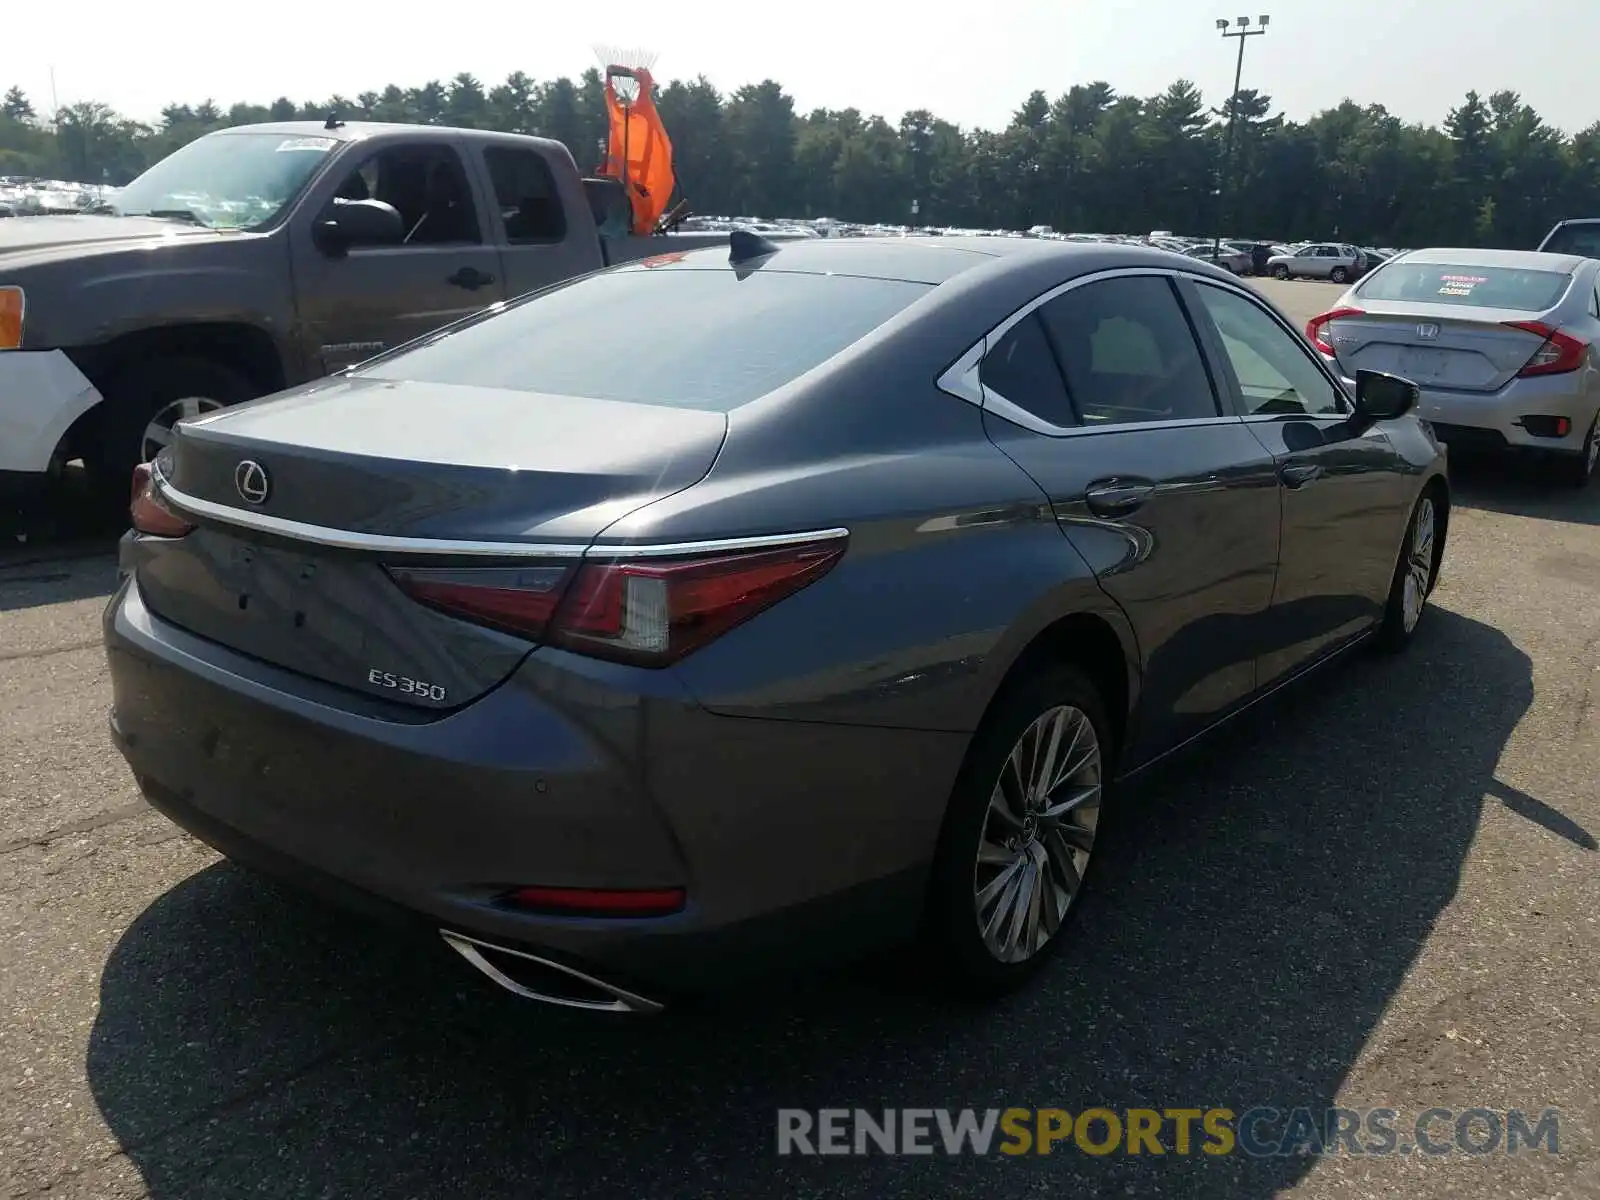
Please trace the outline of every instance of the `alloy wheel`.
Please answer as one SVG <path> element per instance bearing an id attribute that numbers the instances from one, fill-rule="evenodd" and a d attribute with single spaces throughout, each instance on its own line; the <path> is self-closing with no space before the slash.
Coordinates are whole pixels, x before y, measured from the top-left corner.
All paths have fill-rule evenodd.
<path id="1" fill-rule="evenodd" d="M 178 421 L 216 411 L 224 406 L 220 401 L 202 397 L 186 397 L 168 403 L 159 408 L 146 425 L 141 440 L 141 462 L 151 462 L 171 440 L 173 427 Z"/>
<path id="2" fill-rule="evenodd" d="M 1034 956 L 1054 937 L 1080 889 L 1093 847 L 1102 794 L 1102 757 L 1099 738 L 1089 717 L 1078 707 L 1061 704 L 1042 713 L 1022 733 L 1003 764 L 992 789 L 979 840 L 973 878 L 975 914 L 984 945 L 992 957 L 1003 963 L 1020 963 Z"/>
<path id="3" fill-rule="evenodd" d="M 1403 606 L 1403 620 L 1405 632 L 1410 633 L 1418 624 L 1428 594 L 1433 572 L 1435 525 L 1435 512 L 1432 498 L 1424 497 L 1419 504 L 1410 534 L 1405 571 Z"/>

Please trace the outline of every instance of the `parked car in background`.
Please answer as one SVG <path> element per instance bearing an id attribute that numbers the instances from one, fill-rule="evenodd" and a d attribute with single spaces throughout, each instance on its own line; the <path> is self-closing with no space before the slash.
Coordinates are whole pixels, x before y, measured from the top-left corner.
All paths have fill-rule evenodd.
<path id="1" fill-rule="evenodd" d="M 1333 308 L 1310 321 L 1306 334 L 1348 380 L 1363 368 L 1399 372 L 1421 385 L 1420 411 L 1445 441 L 1459 448 L 1536 452 L 1549 457 L 1565 480 L 1582 487 L 1593 477 L 1600 447 L 1600 261 L 1575 255 L 1512 250 L 1428 249 L 1402 254 L 1346 292 Z"/>
<path id="2" fill-rule="evenodd" d="M 1279 248 L 1270 243 L 1255 241 L 1230 240 L 1224 244 L 1249 256 L 1250 260 L 1250 275 L 1266 275 L 1269 261 L 1273 255 L 1281 252 Z"/>
<path id="3" fill-rule="evenodd" d="M 1360 251 L 1364 259 L 1359 276 L 1363 277 L 1385 263 L 1391 256 L 1378 249 L 1366 247 L 1359 247 Z"/>
<path id="4" fill-rule="evenodd" d="M 1225 243 L 1215 250 L 1212 243 L 1203 243 L 1187 249 L 1184 254 L 1211 263 L 1224 269 L 1235 275 L 1245 275 L 1251 273 L 1251 258 L 1249 254 L 1236 249 Z"/>
<path id="5" fill-rule="evenodd" d="M 1600 218 L 1574 218 L 1558 222 L 1547 234 L 1538 247 L 1539 251 L 1549 253 L 1574 254 L 1592 258 L 1600 258 Z"/>
<path id="6" fill-rule="evenodd" d="M 225 853 L 416 913 L 499 987 L 557 1004 L 648 1013 L 678 993 L 924 935 L 934 964 L 965 987 L 989 994 L 1018 985 L 1061 944 L 1120 780 L 1359 642 L 1401 649 L 1418 625 L 1444 549 L 1450 498 L 1442 449 L 1414 414 L 1410 382 L 1363 372 L 1352 397 L 1282 314 L 1231 276 L 1198 260 L 1137 248 L 1027 239 L 816 239 L 779 244 L 736 232 L 727 246 L 595 272 L 450 327 L 335 378 L 181 424 L 155 463 L 140 467 L 123 579 L 105 615 L 115 740 L 149 801 Z"/>
<path id="7" fill-rule="evenodd" d="M 1274 255 L 1267 262 L 1268 273 L 1279 279 L 1303 278 L 1329 280 L 1336 283 L 1345 283 L 1359 275 L 1365 266 L 1365 257 L 1359 249 L 1347 244 L 1325 243 L 1313 243 L 1291 253 Z"/>

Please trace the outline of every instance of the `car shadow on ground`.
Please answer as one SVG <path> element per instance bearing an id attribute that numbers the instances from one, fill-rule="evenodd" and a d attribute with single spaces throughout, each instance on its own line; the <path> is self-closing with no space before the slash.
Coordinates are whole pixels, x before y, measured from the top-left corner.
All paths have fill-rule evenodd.
<path id="1" fill-rule="evenodd" d="M 1457 505 L 1507 514 L 1584 525 L 1600 525 L 1600 479 L 1583 489 L 1575 488 L 1559 477 L 1553 465 L 1533 458 L 1475 456 L 1457 451 L 1451 453 L 1450 470 L 1453 498 Z"/>
<path id="2" fill-rule="evenodd" d="M 1067 1144 L 1049 1156 L 802 1158 L 775 1155 L 778 1107 L 1228 1107 L 1330 1105 L 1456 888 L 1502 748 L 1532 699 L 1530 661 L 1494 628 L 1434 609 L 1407 656 L 1355 655 L 1127 794 L 1067 949 L 1029 989 L 985 1010 L 935 998 L 901 959 L 728 997 L 652 1019 L 593 1019 L 515 1002 L 469 973 L 446 949 L 324 911 L 224 863 L 199 872 L 158 899 L 126 930 L 106 964 L 86 1065 L 100 1112 L 157 1199 L 262 1192 L 304 1196 L 1007 1195 L 1076 1187 L 1095 1193 L 1269 1197 L 1310 1170 L 1306 1157 L 1087 1155 Z"/>

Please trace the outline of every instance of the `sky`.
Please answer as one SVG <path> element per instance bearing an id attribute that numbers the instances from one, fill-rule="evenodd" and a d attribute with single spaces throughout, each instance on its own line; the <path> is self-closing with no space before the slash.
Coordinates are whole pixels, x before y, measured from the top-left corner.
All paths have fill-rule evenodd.
<path id="1" fill-rule="evenodd" d="M 1246 46 L 1243 85 L 1272 95 L 1276 109 L 1299 120 L 1348 98 L 1384 106 L 1404 119 L 1438 124 L 1467 91 L 1516 90 L 1549 121 L 1571 133 L 1600 119 L 1595 47 L 1600 45 L 1600 3 L 1571 4 L 1540 17 L 1519 6 L 1439 0 L 1258 0 L 1246 10 L 1195 0 L 1100 0 L 992 0 L 960 6 L 935 0 L 811 0 L 793 5 L 695 4 L 670 17 L 660 0 L 610 0 L 600 3 L 481 0 L 463 7 L 404 0 L 385 5 L 279 0 L 268 6 L 150 6 L 118 0 L 81 0 L 71 5 L 20 5 L 8 9 L 8 34 L 0 48 L 0 87 L 20 84 L 43 112 L 54 90 L 61 104 L 98 99 L 139 120 L 152 120 L 168 102 L 306 101 L 472 73 L 489 86 L 519 68 L 536 80 L 577 74 L 596 63 L 595 45 L 641 46 L 655 52 L 657 80 L 704 75 L 724 91 L 772 77 L 795 98 L 798 110 L 853 107 L 892 118 L 919 106 L 965 126 L 1000 127 L 1035 87 L 1054 97 L 1074 84 L 1103 78 L 1121 92 L 1148 96 L 1181 77 L 1194 81 L 1214 105 L 1231 89 L 1236 44 L 1218 36 L 1216 18 L 1271 14 L 1269 32 Z"/>

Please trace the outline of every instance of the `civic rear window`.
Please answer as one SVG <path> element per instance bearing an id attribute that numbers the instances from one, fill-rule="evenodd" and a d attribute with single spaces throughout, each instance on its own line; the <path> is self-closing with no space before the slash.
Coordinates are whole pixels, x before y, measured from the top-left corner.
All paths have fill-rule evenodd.
<path id="1" fill-rule="evenodd" d="M 619 270 L 588 276 L 374 364 L 359 374 L 374 378 L 443 383 L 725 411 L 775 390 L 848 348 L 929 291 L 929 284 L 852 276 L 753 271 L 741 279 L 733 269 Z"/>
<path id="2" fill-rule="evenodd" d="M 1392 262 L 1381 267 L 1356 288 L 1357 297 L 1372 300 L 1448 304 L 1539 312 L 1549 309 L 1563 296 L 1572 279 L 1568 273 L 1500 267 Z"/>

